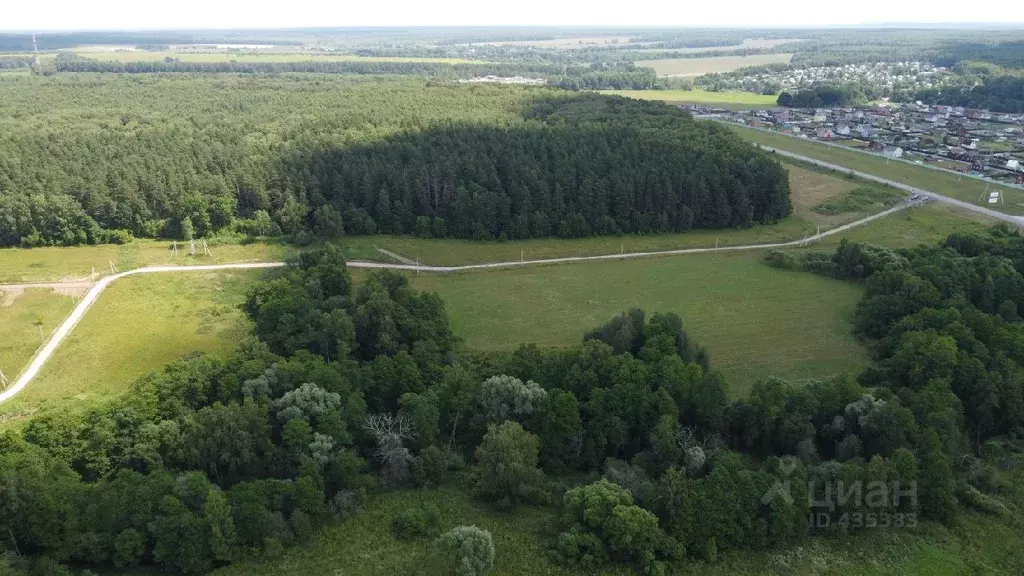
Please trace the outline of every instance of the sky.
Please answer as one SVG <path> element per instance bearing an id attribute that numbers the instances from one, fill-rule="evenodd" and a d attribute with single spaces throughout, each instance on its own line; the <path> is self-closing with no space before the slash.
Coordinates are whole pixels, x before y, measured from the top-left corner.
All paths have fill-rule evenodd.
<path id="1" fill-rule="evenodd" d="M 977 22 L 1024 23 L 1024 2 L 1017 0 L 974 0 L 966 4 L 960 0 L 860 0 L 854 1 L 790 0 L 786 2 L 767 2 L 763 0 L 692 1 L 680 0 L 503 0 L 210 0 L 173 0 L 167 3 L 133 0 L 51 0 L 41 3 L 7 0 L 0 14 L 0 30 L 103 30 L 384 26 L 548 25 L 605 26 L 686 26 L 767 27 L 845 25 L 904 22 L 926 23 Z"/>

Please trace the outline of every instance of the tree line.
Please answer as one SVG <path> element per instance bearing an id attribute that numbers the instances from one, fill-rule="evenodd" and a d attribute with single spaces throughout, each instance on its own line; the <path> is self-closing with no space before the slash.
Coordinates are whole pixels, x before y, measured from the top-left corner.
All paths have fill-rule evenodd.
<path id="1" fill-rule="evenodd" d="M 69 94 L 68 108 L 85 92 L 115 88 L 118 100 L 162 84 L 181 93 L 153 95 L 153 110 L 113 111 L 97 124 L 90 120 L 70 121 L 81 129 L 43 137 L 35 124 L 12 119 L 0 139 L 0 246 L 68 245 L 129 240 L 132 236 L 182 238 L 228 233 L 267 236 L 286 234 L 299 241 L 378 232 L 464 238 L 578 237 L 601 234 L 676 232 L 697 228 L 743 227 L 782 219 L 789 213 L 788 178 L 779 164 L 725 129 L 691 119 L 686 113 L 666 105 L 592 95 L 571 97 L 542 89 L 431 85 L 421 94 L 412 88 L 423 83 L 374 79 L 365 83 L 321 76 L 259 81 L 259 86 L 237 79 L 238 87 L 257 92 L 244 95 L 222 79 L 153 79 L 139 87 L 124 79 L 76 80 L 46 79 Z M 221 103 L 231 113 L 217 116 L 185 99 L 186 88 L 200 101 Z M 291 107 L 303 100 L 319 120 L 314 123 Z M 39 105 L 11 88 L 12 95 L 30 109 Z M 260 127 L 273 116 L 279 131 Z M 55 113 L 41 110 L 39 120 Z"/>
<path id="2" fill-rule="evenodd" d="M 934 90 L 920 91 L 915 95 L 916 99 L 929 104 L 940 104 L 990 110 L 1005 113 L 1019 113 L 1024 112 L 1024 77 L 1013 75 L 997 75 L 987 77 L 979 84 L 941 92 Z"/>
<path id="3" fill-rule="evenodd" d="M 31 573 L 54 573 L 57 561 L 98 567 L 154 565 L 173 573 L 198 574 L 242 558 L 273 558 L 327 522 L 344 522 L 378 491 L 443 484 L 458 476 L 481 499 L 503 509 L 530 503 L 559 512 L 550 549 L 560 563 L 589 573 L 614 562 L 661 574 L 692 558 L 713 562 L 726 550 L 765 550 L 799 543 L 818 534 L 854 533 L 868 526 L 848 519 L 866 511 L 864 502 L 848 497 L 852 486 L 864 487 L 872 513 L 899 523 L 953 522 L 964 507 L 1002 515 L 1007 509 L 993 494 L 1009 489 L 996 464 L 1024 454 L 1017 432 L 1024 416 L 1020 317 L 1015 312 L 1024 295 L 1024 241 L 1019 237 L 951 235 L 942 245 L 897 252 L 846 242 L 834 253 L 772 254 L 771 263 L 867 283 L 855 317 L 856 332 L 872 340 L 872 365 L 856 380 L 845 376 L 799 386 L 774 378 L 756 384 L 747 396 L 730 401 L 727 384 L 677 315 L 630 310 L 587 333 L 581 346 L 546 350 L 527 344 L 511 352 L 474 352 L 459 344 L 438 296 L 412 290 L 406 277 L 391 271 L 374 272 L 355 286 L 339 249 L 329 245 L 302 254 L 250 290 L 244 306 L 256 332 L 226 361 L 203 356 L 179 360 L 137 382 L 130 393 L 109 406 L 80 415 L 50 414 L 33 418 L 22 431 L 0 434 L 0 529 L 11 538 L 0 540 L 8 564 Z M 436 548 L 463 574 L 486 574 L 496 553 L 488 533 L 467 526 L 439 538 Z M 397 513 L 390 527 L 400 539 L 436 536 L 436 510 L 417 508 Z M 824 507 L 834 523 L 817 524 Z"/>
<path id="4" fill-rule="evenodd" d="M 541 62 L 449 63 L 421 61 L 328 61 L 312 59 L 301 61 L 267 62 L 199 62 L 183 61 L 169 57 L 163 61 L 107 61 L 78 57 L 71 54 L 59 54 L 54 62 L 57 73 L 106 73 L 129 74 L 174 73 L 203 74 L 278 74 L 297 73 L 375 75 L 412 75 L 441 78 L 461 79 L 489 76 L 509 77 L 520 76 L 544 79 L 554 86 L 573 90 L 622 89 L 651 89 L 657 84 L 657 77 L 652 69 L 621 66 L 593 71 L 587 66 L 576 64 L 564 65 Z"/>

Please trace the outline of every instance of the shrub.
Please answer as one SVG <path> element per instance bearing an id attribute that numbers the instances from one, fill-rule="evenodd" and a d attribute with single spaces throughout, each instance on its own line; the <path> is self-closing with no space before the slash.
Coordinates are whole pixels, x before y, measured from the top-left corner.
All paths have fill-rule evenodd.
<path id="1" fill-rule="evenodd" d="M 420 508 L 413 508 L 405 510 L 393 517 L 390 527 L 395 537 L 404 540 L 433 537 L 440 533 L 440 514 L 436 506 L 428 504 Z"/>
<path id="2" fill-rule="evenodd" d="M 557 560 L 564 565 L 581 569 L 590 572 L 594 572 L 607 563 L 608 559 L 603 543 L 594 533 L 573 529 L 559 534 L 556 542 L 555 553 Z"/>
<path id="3" fill-rule="evenodd" d="M 342 490 L 336 493 L 330 502 L 330 509 L 333 515 L 339 519 L 343 520 L 356 515 L 362 511 L 362 507 L 366 499 L 366 491 L 361 489 L 359 490 Z"/>
<path id="4" fill-rule="evenodd" d="M 421 486 L 430 486 L 442 483 L 447 472 L 447 458 L 444 452 L 439 448 L 435 446 L 430 446 L 425 449 L 414 459 L 413 466 L 413 477 L 415 482 Z"/>
<path id="5" fill-rule="evenodd" d="M 442 535 L 436 542 L 437 551 L 441 559 L 441 564 L 447 574 L 453 574 L 457 576 L 485 576 L 492 571 L 495 557 L 495 550 L 490 532 L 481 529 L 475 526 L 459 526 Z"/>

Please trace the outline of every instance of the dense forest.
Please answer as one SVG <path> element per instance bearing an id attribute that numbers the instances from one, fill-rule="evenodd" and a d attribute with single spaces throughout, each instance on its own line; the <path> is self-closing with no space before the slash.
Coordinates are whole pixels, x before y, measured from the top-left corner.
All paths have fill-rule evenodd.
<path id="1" fill-rule="evenodd" d="M 153 565 L 172 573 L 199 574 L 242 558 L 276 558 L 284 547 L 305 541 L 323 523 L 344 522 L 378 491 L 455 482 L 501 510 L 531 503 L 557 512 L 549 552 L 558 562 L 586 574 L 614 562 L 659 575 L 695 558 L 713 563 L 726 550 L 766 550 L 800 543 L 819 534 L 854 533 L 875 525 L 906 527 L 928 522 L 952 524 L 967 510 L 997 515 L 1009 512 L 998 497 L 1013 491 L 1001 470 L 1021 464 L 1024 417 L 1024 326 L 1017 311 L 1024 302 L 1024 238 L 1000 232 L 985 236 L 953 235 L 940 245 L 895 251 L 845 241 L 834 253 L 771 254 L 770 264 L 866 283 L 854 326 L 871 344 L 873 364 L 859 376 L 796 385 L 773 378 L 760 383 L 744 398 L 729 400 L 726 383 L 676 315 L 628 311 L 586 334 L 578 347 L 549 350 L 526 344 L 513 352 L 479 353 L 463 348 L 449 324 L 443 301 L 412 289 L 403 275 L 378 271 L 354 285 L 338 249 L 329 245 L 299 255 L 288 268 L 253 286 L 244 305 L 256 332 L 227 360 L 199 356 L 177 361 L 137 382 L 121 400 L 83 415 L 53 414 L 32 419 L 20 433 L 0 434 L 0 533 L 0 548 L 14 573 L 55 574 L 57 562 L 99 567 Z M 487 574 L 496 552 L 490 533 L 465 525 L 439 537 L 436 546 L 438 573 Z M 400 539 L 438 537 L 430 510 L 408 509 L 395 516 L 390 527 Z M 866 487 L 866 501 L 848 496 L 852 485 Z M 784 485 L 787 497 L 772 497 Z"/>
<path id="2" fill-rule="evenodd" d="M 416 80 L 340 78 L 306 76 L 251 80 L 231 77 L 117 78 L 112 76 L 5 80 L 0 89 L 11 96 L 0 142 L 0 246 L 66 245 L 118 241 L 130 235 L 176 237 L 231 232 L 263 236 L 285 233 L 296 239 L 380 232 L 466 238 L 512 238 L 682 231 L 697 228 L 740 227 L 779 220 L 789 214 L 788 179 L 780 165 L 727 130 L 701 121 L 671 106 L 595 95 L 573 96 L 539 88 L 449 86 Z M 98 98 L 110 98 L 108 107 L 91 108 Z M 55 103 L 46 107 L 34 95 Z"/>

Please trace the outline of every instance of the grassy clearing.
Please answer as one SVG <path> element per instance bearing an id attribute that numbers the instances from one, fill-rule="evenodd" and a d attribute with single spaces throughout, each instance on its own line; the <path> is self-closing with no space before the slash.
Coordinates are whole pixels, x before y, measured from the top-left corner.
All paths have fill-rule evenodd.
<path id="1" fill-rule="evenodd" d="M 992 208 L 1005 213 L 1020 215 L 1024 214 L 1024 190 L 991 184 L 970 178 L 960 178 L 956 175 L 896 161 L 887 162 L 884 158 L 792 137 L 767 133 L 749 128 L 728 124 L 735 131 L 750 141 L 788 151 L 939 193 L 964 201 Z M 1001 190 L 1006 204 L 989 205 L 984 201 L 987 197 L 986 190 Z"/>
<path id="2" fill-rule="evenodd" d="M 65 247 L 51 247 L 27 249 L 0 249 L 0 283 L 50 282 L 89 278 L 93 270 L 99 275 L 110 274 L 109 262 L 113 262 L 121 272 L 143 266 L 235 263 L 279 260 L 296 249 L 281 244 L 261 243 L 224 245 L 211 242 L 210 246 L 211 256 L 189 257 L 187 244 L 178 241 L 178 255 L 171 250 L 172 242 L 160 240 L 138 240 L 122 246 L 112 245 Z"/>
<path id="3" fill-rule="evenodd" d="M 651 68 L 660 76 L 697 76 L 709 73 L 722 73 L 729 72 L 745 67 L 781 63 L 789 63 L 794 54 L 758 54 L 743 56 L 727 56 L 703 58 L 691 58 L 640 60 L 635 62 L 635 66 Z"/>
<path id="4" fill-rule="evenodd" d="M 905 194 L 895 189 L 889 189 L 880 187 L 857 187 L 843 194 L 840 198 L 829 199 L 811 208 L 814 212 L 828 216 L 853 213 L 861 213 L 876 209 L 880 209 L 892 206 L 903 200 Z"/>
<path id="5" fill-rule="evenodd" d="M 366 57 L 355 55 L 313 53 L 303 52 L 263 53 L 239 52 L 153 51 L 111 51 L 107 52 L 82 52 L 77 55 L 95 60 L 123 62 L 143 62 L 162 61 L 169 57 L 185 62 L 232 62 L 249 63 L 272 62 L 304 62 L 308 61 L 329 62 L 417 62 L 455 64 L 480 62 L 472 60 L 449 58 L 379 57 Z"/>
<path id="6" fill-rule="evenodd" d="M 600 93 L 615 95 L 644 100 L 655 100 L 673 103 L 684 103 L 718 105 L 729 107 L 763 108 L 776 106 L 777 97 L 773 95 L 763 95 L 746 92 L 734 91 L 714 92 L 702 90 L 605 90 Z"/>
<path id="7" fill-rule="evenodd" d="M 708 254 L 467 273 L 444 276 L 418 276 L 413 279 L 415 287 L 439 293 L 447 304 L 455 332 L 464 338 L 468 347 L 485 350 L 511 350 L 521 343 L 534 342 L 541 346 L 571 346 L 580 342 L 585 331 L 636 305 L 647 310 L 679 313 L 692 335 L 709 349 L 713 365 L 725 372 L 734 395 L 743 393 L 754 381 L 773 375 L 797 381 L 859 370 L 868 363 L 864 348 L 851 334 L 852 313 L 862 287 L 809 274 L 793 273 L 771 268 L 760 263 L 761 252 Z"/>
<path id="8" fill-rule="evenodd" d="M 403 510 L 433 503 L 441 512 L 443 530 L 461 524 L 475 524 L 491 532 L 496 550 L 494 575 L 552 576 L 572 574 L 551 561 L 546 551 L 558 524 L 553 508 L 522 507 L 508 513 L 497 513 L 467 495 L 467 489 L 447 486 L 438 489 L 395 491 L 372 496 L 362 514 L 346 522 L 321 530 L 306 544 L 290 550 L 277 560 L 251 560 L 214 572 L 214 576 L 300 574 L 381 575 L 428 573 L 430 542 L 425 540 L 411 542 L 394 539 L 389 530 L 390 519 Z M 875 530 L 858 534 L 812 539 L 799 547 L 763 552 L 722 552 L 717 565 L 692 560 L 672 566 L 669 573 L 681 576 L 772 575 L 813 574 L 823 576 L 964 576 L 976 574 L 1017 575 L 1024 556 L 1020 533 L 1006 521 L 970 514 L 953 530 L 927 524 L 913 530 Z M 636 574 L 624 567 L 598 573 L 606 576 Z"/>
<path id="9" fill-rule="evenodd" d="M 17 294 L 10 294 L 0 291 L 0 369 L 12 382 L 29 361 L 42 342 L 40 338 L 40 326 L 44 335 L 50 334 L 75 306 L 70 296 L 58 294 L 49 289 L 31 289 Z"/>
<path id="10" fill-rule="evenodd" d="M 247 329 L 247 323 L 238 307 L 247 286 L 258 277 L 259 271 L 221 271 L 146 275 L 127 277 L 112 284 L 55 353 L 34 382 L 18 396 L 0 406 L 0 426 L 16 423 L 33 413 L 65 408 L 79 410 L 94 406 L 124 392 L 130 383 L 144 374 L 188 353 L 200 351 L 212 354 L 228 354 Z M 22 310 L 19 299 L 14 308 Z"/>
<path id="11" fill-rule="evenodd" d="M 947 205 L 933 203 L 925 205 L 913 207 L 890 216 L 824 239 L 820 245 L 829 246 L 837 244 L 845 237 L 853 241 L 865 242 L 893 248 L 908 248 L 923 244 L 931 244 L 939 241 L 956 232 L 975 233 L 982 233 L 994 226 L 997 222 L 979 214 Z"/>

